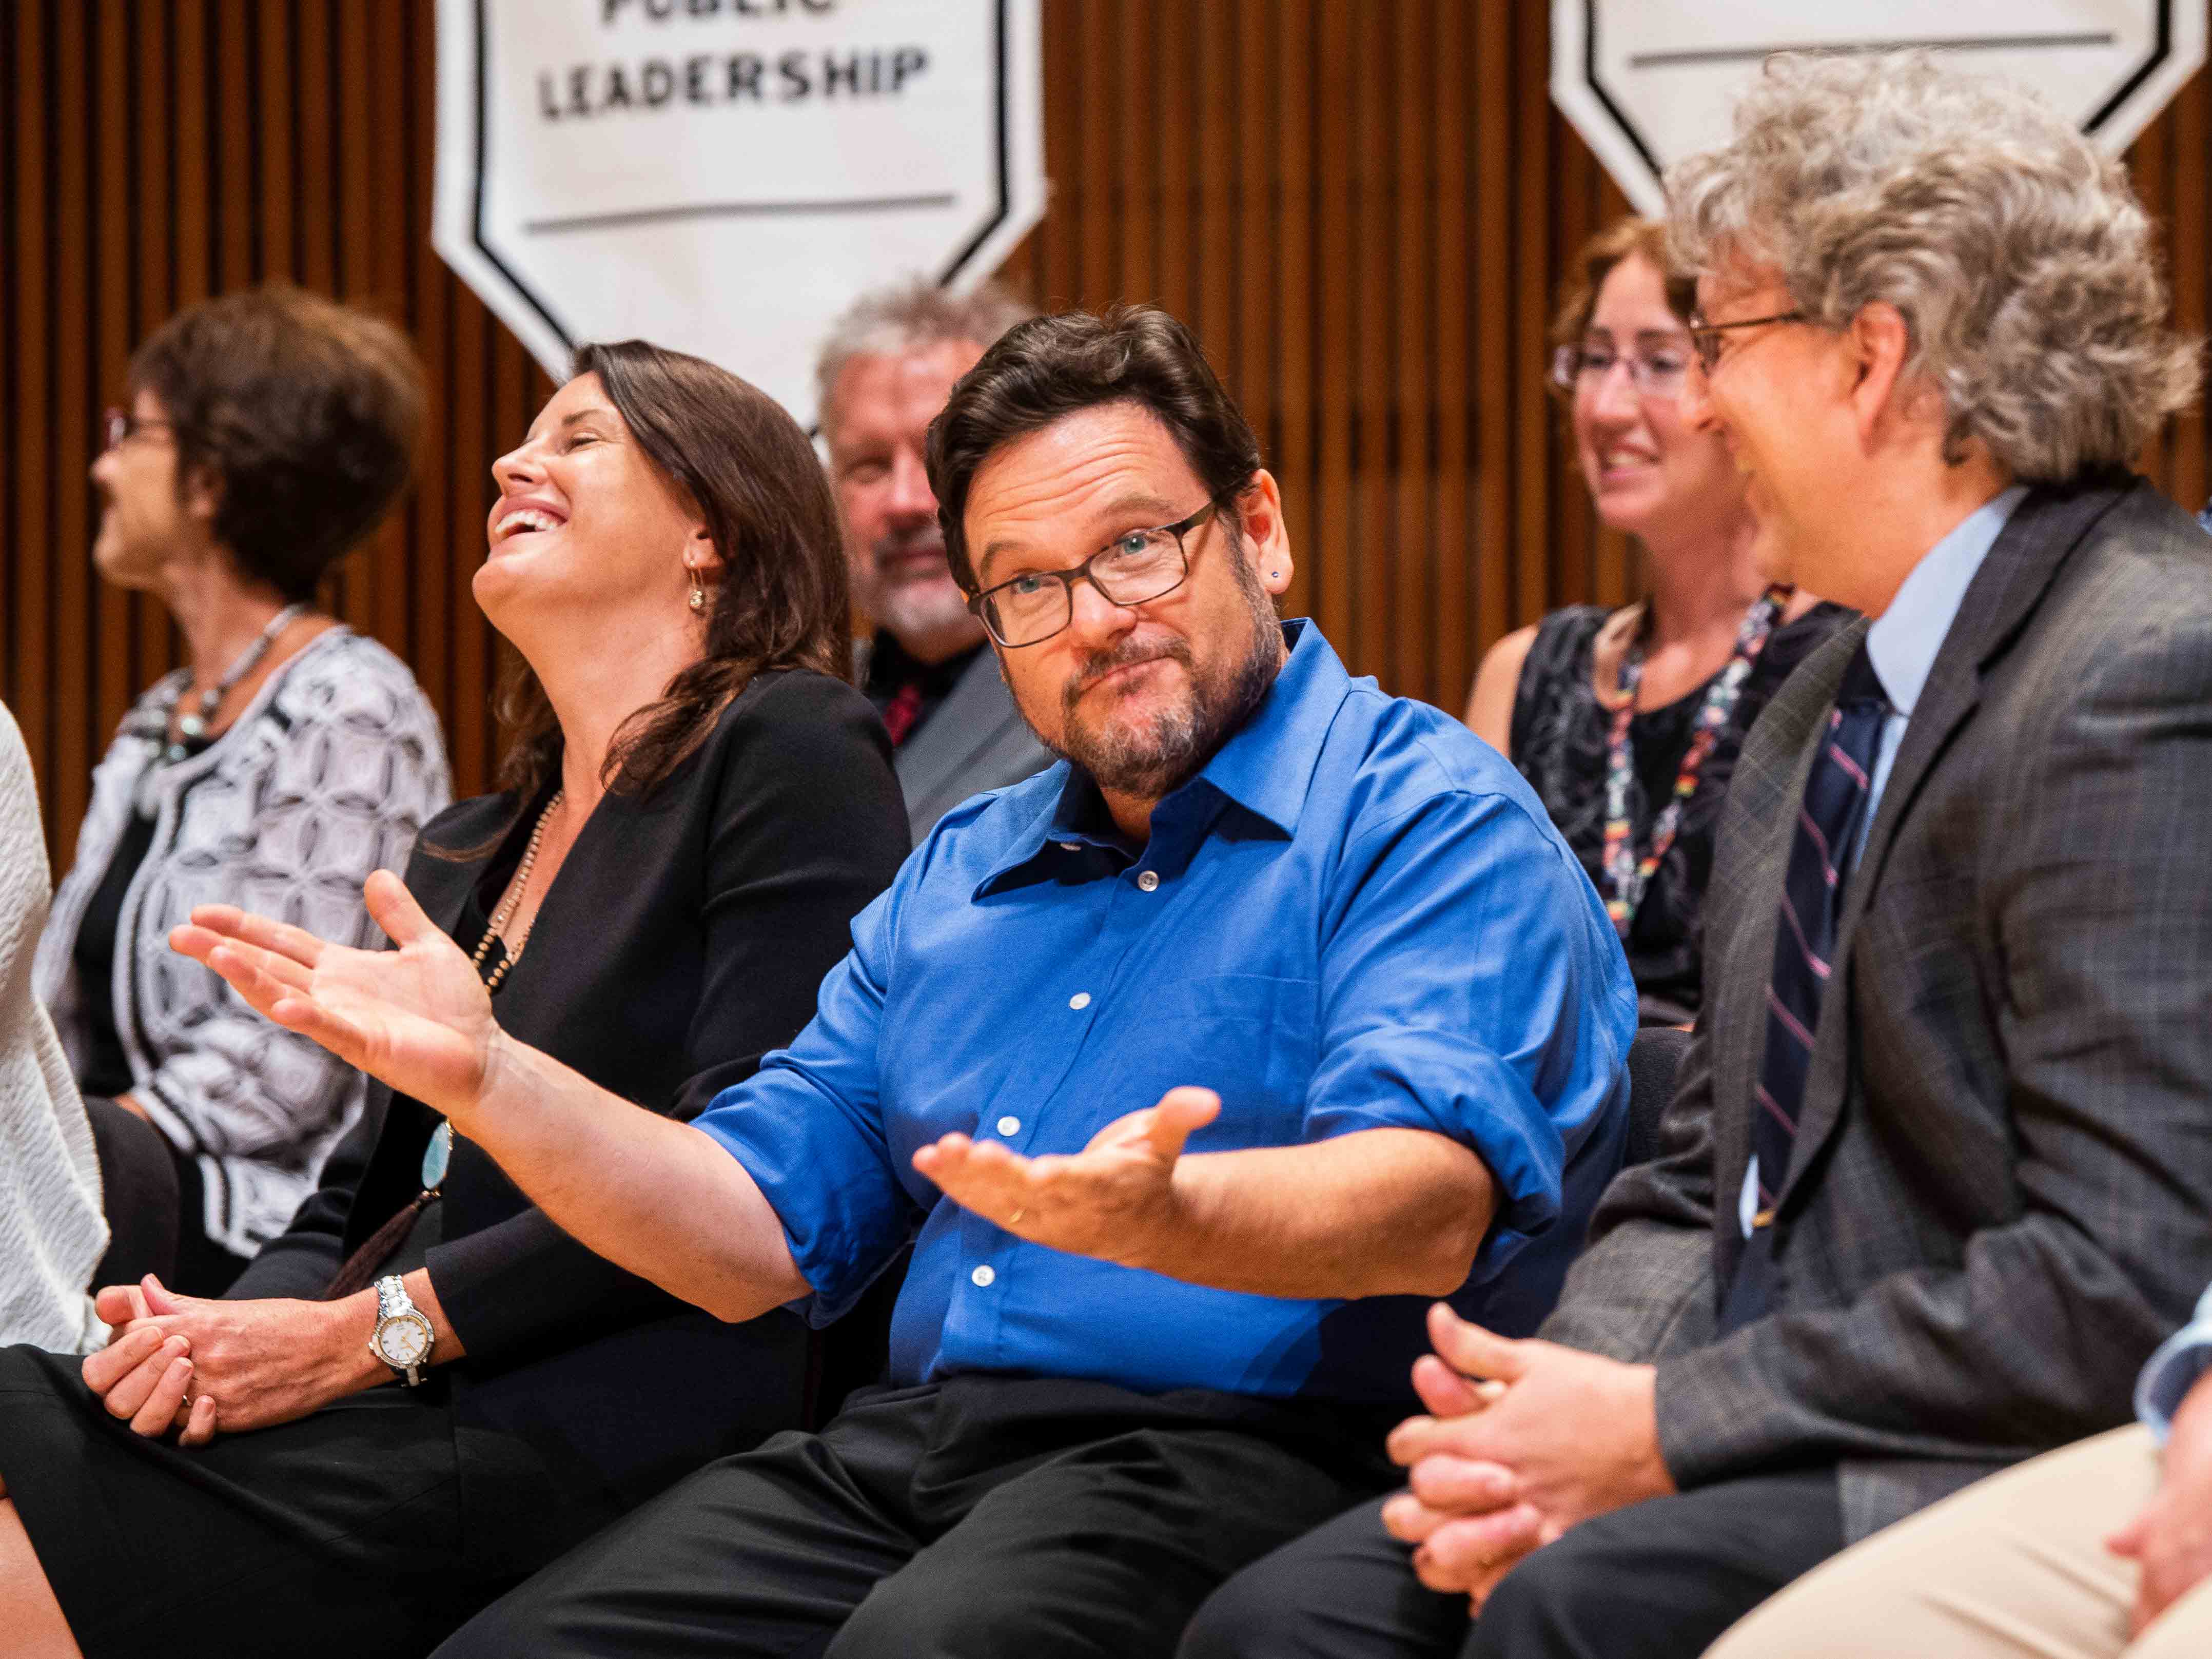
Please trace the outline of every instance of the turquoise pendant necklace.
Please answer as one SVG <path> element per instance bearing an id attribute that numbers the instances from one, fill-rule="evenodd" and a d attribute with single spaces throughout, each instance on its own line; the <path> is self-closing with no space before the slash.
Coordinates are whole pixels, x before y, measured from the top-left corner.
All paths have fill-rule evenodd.
<path id="1" fill-rule="evenodd" d="M 560 806 L 564 791 L 556 791 L 538 817 L 528 842 L 508 897 L 490 919 L 474 954 L 473 963 L 481 975 L 491 944 L 519 906 L 526 892 L 549 820 Z M 425 1194 L 436 1194 L 449 1169 L 453 1136 L 450 1120 L 441 1120 L 430 1139 L 422 1163 L 422 1185 Z M 501 960 L 484 978 L 488 993 L 496 991 L 526 946 L 529 930 L 526 928 L 521 937 L 502 950 Z"/>
<path id="2" fill-rule="evenodd" d="M 423 1157 L 421 1173 L 422 1189 L 427 1193 L 436 1193 L 441 1186 L 450 1164 L 453 1134 L 450 1121 L 441 1121 L 431 1138 Z"/>

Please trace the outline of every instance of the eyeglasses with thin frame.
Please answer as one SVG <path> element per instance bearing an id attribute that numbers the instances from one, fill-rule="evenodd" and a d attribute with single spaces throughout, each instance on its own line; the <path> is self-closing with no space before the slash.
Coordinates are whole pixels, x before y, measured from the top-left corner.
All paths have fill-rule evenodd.
<path id="1" fill-rule="evenodd" d="M 118 407 L 111 407 L 106 410 L 103 419 L 104 447 L 111 450 L 119 447 L 141 430 L 157 428 L 173 430 L 176 423 L 166 419 L 137 416 L 134 412 Z"/>
<path id="2" fill-rule="evenodd" d="M 1619 363 L 1626 362 L 1632 386 L 1641 398 L 1669 401 L 1680 394 L 1687 368 L 1687 354 L 1677 346 L 1663 343 L 1642 344 L 1633 352 L 1616 353 L 1610 346 L 1587 343 L 1562 346 L 1553 354 L 1551 370 L 1552 384 L 1571 395 L 1594 393 Z"/>
<path id="3" fill-rule="evenodd" d="M 1209 500 L 1194 514 L 1170 525 L 1127 531 L 1073 569 L 1025 572 L 973 595 L 966 603 L 999 645 L 1012 649 L 1038 644 L 1064 630 L 1072 623 L 1074 585 L 1086 580 L 1111 604 L 1127 607 L 1157 599 L 1181 586 L 1188 574 L 1188 556 L 1183 538 L 1203 526 L 1242 485 Z"/>
<path id="4" fill-rule="evenodd" d="M 1714 324 L 1694 319 L 1687 331 L 1703 372 L 1710 375 L 1721 362 L 1721 335 L 1732 331 L 1776 324 L 1800 323 L 1808 320 L 1802 311 L 1793 310 L 1771 315 Z"/>

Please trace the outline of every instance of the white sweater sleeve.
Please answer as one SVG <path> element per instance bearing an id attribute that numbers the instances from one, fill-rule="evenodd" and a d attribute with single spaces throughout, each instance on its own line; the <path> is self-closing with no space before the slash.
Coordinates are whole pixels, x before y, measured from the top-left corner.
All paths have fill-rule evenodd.
<path id="1" fill-rule="evenodd" d="M 108 1242 L 96 1155 L 86 1114 L 50 1018 L 31 989 L 31 963 L 50 902 L 50 884 L 34 781 L 21 736 L 11 714 L 0 706 L 0 1343 L 27 1343 L 59 1352 L 88 1352 L 103 1344 L 107 1332 L 91 1310 L 88 1280 Z"/>

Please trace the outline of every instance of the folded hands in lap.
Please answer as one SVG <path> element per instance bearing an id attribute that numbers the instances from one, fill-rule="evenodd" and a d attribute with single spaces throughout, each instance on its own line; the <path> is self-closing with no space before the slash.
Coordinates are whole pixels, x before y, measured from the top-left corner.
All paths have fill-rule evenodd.
<path id="1" fill-rule="evenodd" d="M 329 1303 L 279 1299 L 222 1301 L 176 1296 L 150 1275 L 137 1285 L 106 1287 L 98 1293 L 97 1311 L 114 1329 L 108 1346 L 83 1361 L 83 1380 L 114 1417 L 126 1419 L 141 1435 L 158 1436 L 175 1426 L 182 1445 L 204 1445 L 217 1431 L 239 1432 L 290 1421 L 390 1376 L 367 1350 L 366 1339 L 374 1323 L 373 1291 Z"/>
<path id="2" fill-rule="evenodd" d="M 1543 1341 L 1504 1340 L 1462 1320 L 1441 1304 L 1431 1310 L 1429 1329 L 1437 1352 L 1416 1362 L 1413 1382 L 1431 1414 L 1407 1419 L 1389 1437 L 1389 1455 L 1409 1472 L 1409 1490 L 1385 1504 L 1382 1520 L 1395 1536 L 1415 1547 L 1412 1561 L 1420 1582 L 1435 1590 L 1466 1594 L 1474 1613 L 1516 1562 L 1584 1519 L 1675 1490 L 1657 1446 L 1653 1370 Z"/>

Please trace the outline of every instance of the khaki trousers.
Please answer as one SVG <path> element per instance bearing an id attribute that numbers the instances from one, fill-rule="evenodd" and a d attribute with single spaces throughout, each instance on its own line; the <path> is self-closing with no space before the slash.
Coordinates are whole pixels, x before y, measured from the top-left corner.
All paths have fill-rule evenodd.
<path id="1" fill-rule="evenodd" d="M 1737 1624 L 1706 1653 L 1706 1659 L 1855 1659 L 1877 1655 L 1887 1659 L 2202 1659 L 2212 1651 L 2212 1579 L 2198 1584 L 2131 1644 L 2127 1636 L 2137 1575 L 2134 1564 L 2108 1554 L 2102 1541 L 2130 1519 L 2157 1486 L 2159 1455 L 2146 1430 L 2133 1426 L 2093 1437 L 1989 1478 L 1860 1543 L 1792 1584 Z"/>

